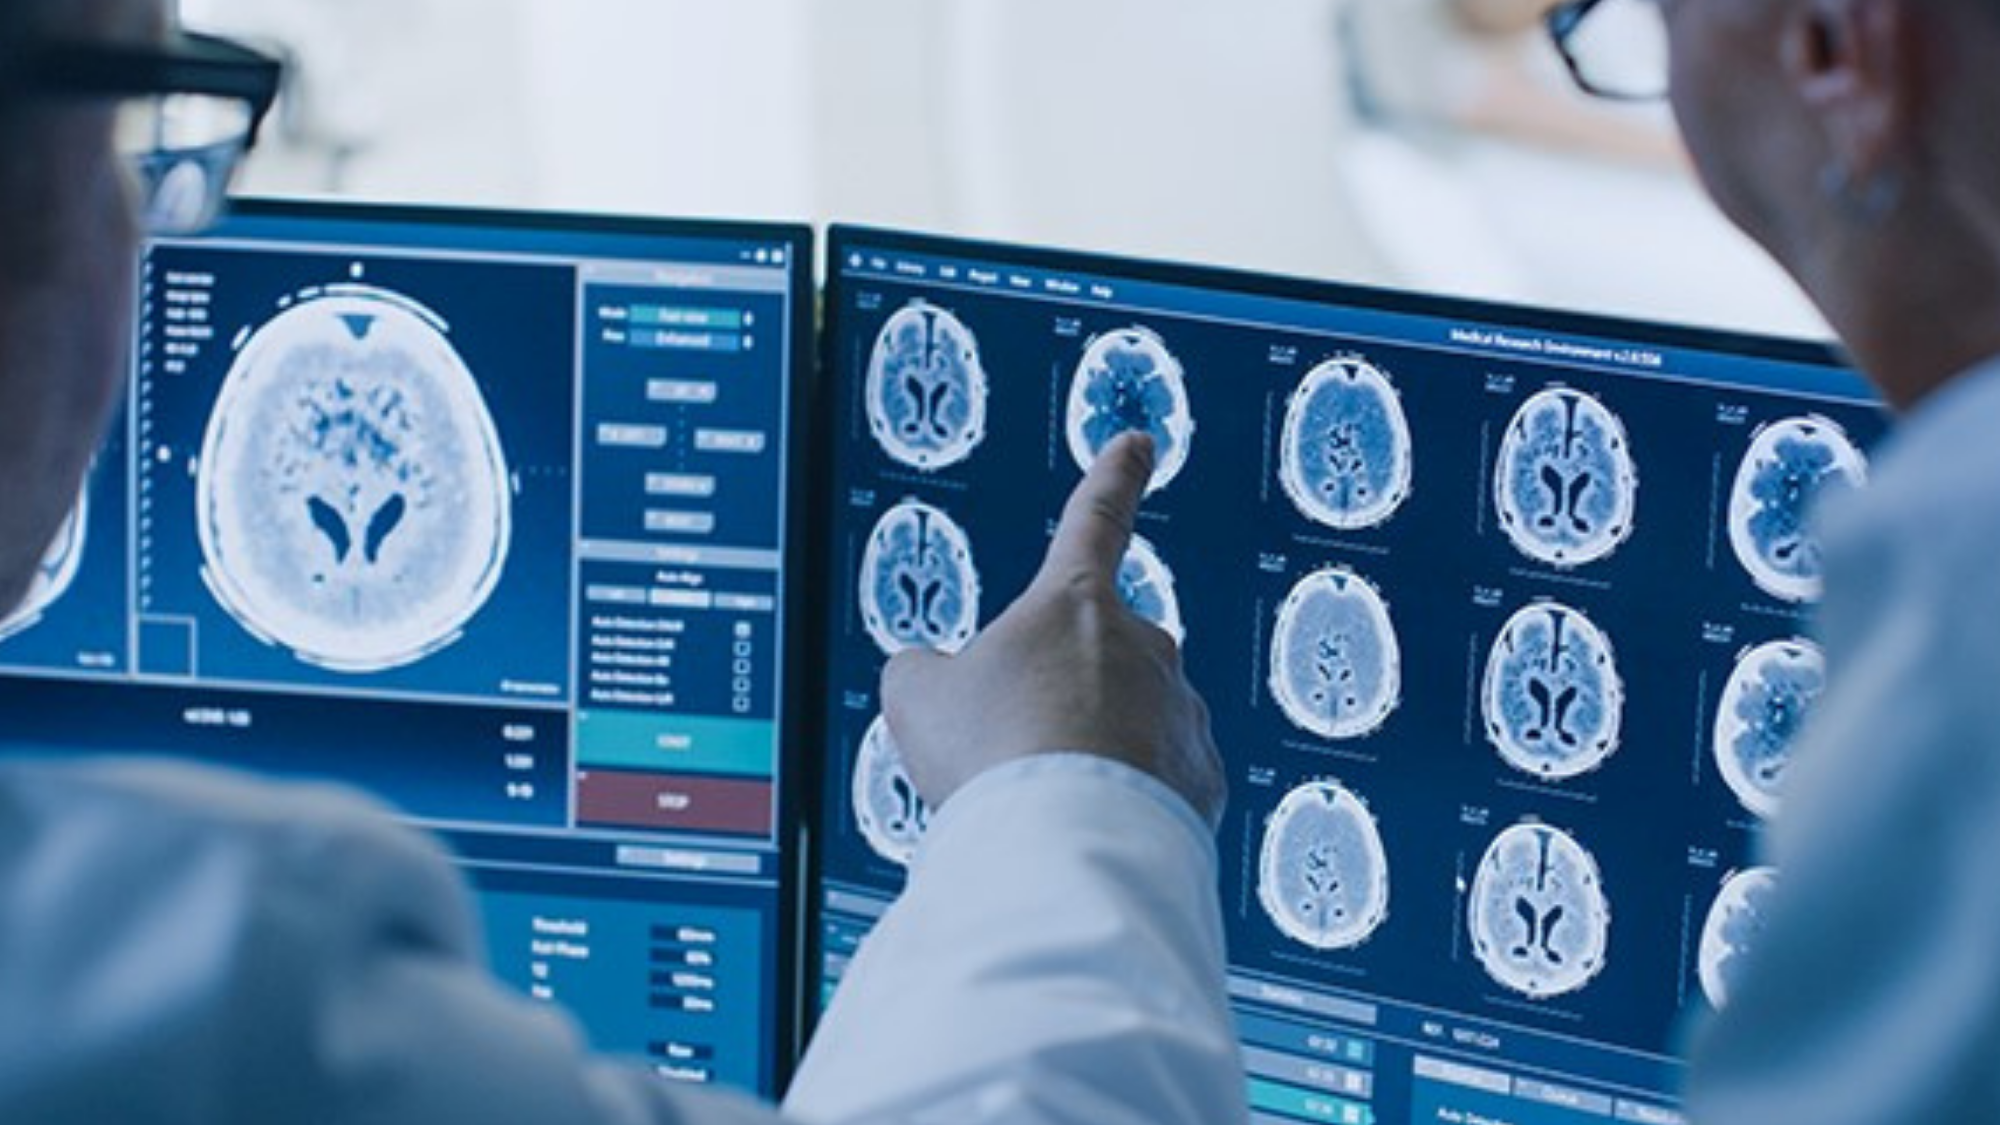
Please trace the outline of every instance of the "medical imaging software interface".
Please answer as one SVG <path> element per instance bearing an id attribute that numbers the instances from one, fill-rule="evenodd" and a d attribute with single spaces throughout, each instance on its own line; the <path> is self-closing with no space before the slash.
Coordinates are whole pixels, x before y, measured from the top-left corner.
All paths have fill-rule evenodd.
<path id="1" fill-rule="evenodd" d="M 1678 1123 L 1684 1028 L 1727 1002 L 1781 872 L 1755 865 L 1759 838 L 1780 816 L 1793 739 L 1825 684 L 1822 656 L 1806 633 L 1822 570 L 1806 513 L 1833 494 L 1862 486 L 1885 417 L 1864 382 L 1817 349 L 1634 325 L 840 229 L 829 254 L 834 452 L 823 843 L 815 1000 L 830 1000 L 859 942 L 899 891 L 928 821 L 880 713 L 877 678 L 888 655 L 913 646 L 958 650 L 1027 586 L 1082 468 L 1120 431 L 1150 432 L 1160 456 L 1118 588 L 1131 608 L 1180 641 L 1190 677 L 1210 703 L 1234 794 L 1219 849 L 1233 998 L 1259 1123 Z"/>
<path id="2" fill-rule="evenodd" d="M 589 227 L 434 214 L 269 208 L 247 212 L 203 240 L 156 242 L 143 257 L 135 376 L 126 410 L 26 604 L 0 626 L 0 700 L 10 752 L 166 754 L 360 786 L 440 834 L 473 879 L 493 970 L 525 994 L 568 1008 L 598 1049 L 644 1059 L 672 1077 L 771 1092 L 781 1068 L 785 949 L 780 740 L 787 462 L 796 357 L 811 354 L 793 319 L 808 283 L 806 234 L 785 228 Z"/>

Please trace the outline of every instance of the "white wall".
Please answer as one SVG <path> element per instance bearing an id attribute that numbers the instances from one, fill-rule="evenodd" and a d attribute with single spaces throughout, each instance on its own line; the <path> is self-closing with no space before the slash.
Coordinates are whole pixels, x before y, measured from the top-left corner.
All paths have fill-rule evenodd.
<path id="1" fill-rule="evenodd" d="M 248 180 L 250 191 L 647 214 L 859 221 L 1757 329 L 1813 334 L 1820 324 L 1786 280 L 1711 213 L 1691 184 L 1564 160 L 1513 157 L 1489 144 L 1449 158 L 1436 146 L 1362 127 L 1352 115 L 1334 27 L 1338 0 L 695 0 L 183 0 L 188 20 L 294 44 L 302 57 L 303 95 Z"/>

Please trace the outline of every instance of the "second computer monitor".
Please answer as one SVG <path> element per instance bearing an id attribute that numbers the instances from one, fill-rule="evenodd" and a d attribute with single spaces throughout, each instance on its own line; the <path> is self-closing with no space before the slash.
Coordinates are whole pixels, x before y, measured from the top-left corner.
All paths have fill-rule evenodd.
<path id="1" fill-rule="evenodd" d="M 1824 349 L 1622 322 L 838 228 L 828 254 L 833 455 L 823 709 L 826 733 L 817 967 L 824 1001 L 920 847 L 927 816 L 880 718 L 878 675 L 889 654 L 914 646 L 956 651 L 1024 588 L 1040 562 L 1061 503 L 1102 446 L 1128 428 L 1153 434 L 1158 463 L 1118 585 L 1129 606 L 1181 642 L 1189 675 L 1211 706 L 1234 797 L 1219 839 L 1232 994 L 1261 1121 L 1675 1122 L 1686 1022 L 1727 997 L 1779 873 L 1755 865 L 1755 842 L 1781 808 L 1792 736 L 1825 681 L 1805 620 L 1820 590 L 1819 552 L 1803 518 L 1816 499 L 1860 483 L 1885 418 L 1865 383 Z"/>

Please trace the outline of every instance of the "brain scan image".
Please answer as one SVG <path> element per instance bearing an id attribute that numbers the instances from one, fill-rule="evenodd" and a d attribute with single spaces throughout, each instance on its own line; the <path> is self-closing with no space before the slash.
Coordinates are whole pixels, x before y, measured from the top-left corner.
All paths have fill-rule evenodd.
<path id="1" fill-rule="evenodd" d="M 1599 768 L 1619 747 L 1624 692 L 1609 639 L 1579 611 L 1550 601 L 1519 610 L 1502 628 L 1492 647 L 1483 682 L 1483 709 L 1488 738 L 1505 762 L 1522 772 L 1546 780 L 1564 780 Z"/>
<path id="2" fill-rule="evenodd" d="M 1077 464 L 1087 471 L 1103 448 L 1123 432 L 1138 430 L 1152 435 L 1157 460 L 1148 493 L 1165 488 L 1180 474 L 1188 459 L 1195 430 L 1183 367 L 1155 332 L 1137 326 L 1099 336 L 1090 343 L 1072 381 L 1067 408 L 1067 442 Z"/>
<path id="3" fill-rule="evenodd" d="M 858 826 L 871 848 L 881 857 L 902 866 L 909 866 L 928 826 L 929 810 L 907 773 L 899 751 L 884 720 L 878 717 L 868 728 L 857 757 L 852 782 L 851 798 Z"/>
<path id="4" fill-rule="evenodd" d="M 1821 593 L 1821 548 L 1808 523 L 1817 501 L 1830 490 L 1864 485 L 1868 469 L 1863 455 L 1836 423 L 1820 416 L 1805 416 L 1770 424 L 1757 432 L 1738 470 L 1729 502 L 1729 538 L 1736 557 L 1758 587 L 1774 597 L 1793 602 L 1815 601 Z"/>
<path id="5" fill-rule="evenodd" d="M 1387 859 L 1378 826 L 1364 803 L 1340 784 L 1322 781 L 1302 785 L 1288 794 L 1267 820 L 1260 850 L 1258 900 L 1274 924 L 1285 936 L 1319 951 L 1350 949 L 1367 941 L 1388 916 L 1389 886 Z"/>
<path id="6" fill-rule="evenodd" d="M 892 316 L 878 335 L 868 368 L 865 395 L 870 428 L 878 444 L 892 459 L 918 470 L 933 471 L 964 461 L 985 437 L 988 385 L 973 333 L 951 313 L 923 301 L 915 301 Z"/>
<path id="7" fill-rule="evenodd" d="M 206 580 L 217 600 L 246 630 L 310 663 L 347 673 L 375 672 L 415 662 L 451 643 L 487 601 L 501 577 L 511 542 L 511 483 L 499 435 L 475 380 L 434 313 L 398 295 L 362 286 L 340 286 L 292 304 L 248 337 L 236 357 L 211 414 L 196 475 L 199 532 Z"/>
<path id="8" fill-rule="evenodd" d="M 1312 574 L 1296 585 L 1279 611 L 1272 640 L 1270 688 L 1283 713 L 1300 729 L 1329 740 L 1364 737 L 1380 727 L 1400 703 L 1400 650 L 1385 600 L 1368 581 L 1348 569 L 1335 567 Z"/>
<path id="9" fill-rule="evenodd" d="M 1741 980 L 1748 955 L 1755 949 L 1766 927 L 1777 886 L 1777 871 L 1771 867 L 1760 867 L 1732 874 L 1724 883 L 1710 909 L 1702 929 L 1698 952 L 1699 980 L 1704 993 L 1713 1007 L 1723 1009 Z"/>
<path id="10" fill-rule="evenodd" d="M 1532 821 L 1514 825 L 1497 836 L 1482 858 L 1469 896 L 1468 925 L 1476 957 L 1492 979 L 1505 988 L 1536 1000 L 1564 995 L 1585 987 L 1605 966 L 1610 926 L 1610 910 L 1596 861 L 1574 838 L 1555 828 Z"/>
<path id="11" fill-rule="evenodd" d="M 978 626 L 980 584 L 966 533 L 944 511 L 916 500 L 906 500 L 884 514 L 869 537 L 862 562 L 859 593 L 865 628 L 888 656 L 912 647 L 957 652 L 971 640 Z"/>
<path id="12" fill-rule="evenodd" d="M 1180 612 L 1174 577 L 1152 544 L 1141 536 L 1135 535 L 1117 574 L 1118 592 L 1124 604 L 1138 616 L 1165 631 L 1179 644 L 1185 642 L 1185 631 Z"/>
<path id="13" fill-rule="evenodd" d="M 1639 477 L 1622 422 L 1593 396 L 1558 386 L 1538 393 L 1525 401 L 1508 426 L 1496 461 L 1495 492 L 1500 526 L 1517 549 L 1533 561 L 1568 569 L 1601 560 L 1615 551 L 1632 532 Z"/>
<path id="14" fill-rule="evenodd" d="M 1723 691 L 1715 722 L 1714 755 L 1721 776 L 1746 809 L 1763 818 L 1771 818 L 1779 812 L 1781 784 L 1790 762 L 1793 744 L 1805 719 L 1824 690 L 1826 681 L 1825 659 L 1820 649 L 1809 641 L 1795 639 L 1762 644 L 1741 656 Z"/>
<path id="15" fill-rule="evenodd" d="M 1280 479 L 1287 494 L 1305 517 L 1340 531 L 1375 527 L 1390 518 L 1410 494 L 1413 477 L 1412 437 L 1398 394 L 1387 378 L 1373 366 L 1357 359 L 1336 359 L 1321 365 L 1308 374 L 1289 401 L 1281 448 Z"/>
<path id="16" fill-rule="evenodd" d="M 88 513 L 87 494 L 80 494 L 76 505 L 58 529 L 41 560 L 20 603 L 12 608 L 0 607 L 0 642 L 27 630 L 39 622 L 48 609 L 66 594 L 78 573 L 84 551 Z"/>

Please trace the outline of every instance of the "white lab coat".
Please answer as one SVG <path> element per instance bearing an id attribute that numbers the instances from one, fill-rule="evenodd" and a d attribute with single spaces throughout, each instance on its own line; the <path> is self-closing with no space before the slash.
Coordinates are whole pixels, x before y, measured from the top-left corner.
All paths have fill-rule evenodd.
<path id="1" fill-rule="evenodd" d="M 1729 1006 L 1701 1036 L 1691 1069 L 1689 1107 L 1699 1125 L 1932 1125 L 2000 1122 L 2000 440 L 2000 359 L 1938 392 L 1907 420 L 1877 460 L 1869 487 L 1829 513 L 1824 525 L 1826 592 L 1819 623 L 1829 666 L 1828 688 L 1801 736 L 1770 851 L 1781 875 L 1772 915 Z"/>
<path id="2" fill-rule="evenodd" d="M 948 1122 L 952 1125 L 1222 1125 L 1243 1120 L 1243 1078 L 1222 987 L 1223 957 L 1212 839 L 1188 807 L 1147 777 L 1099 759 L 1062 755 L 1013 764 L 974 781 L 940 813 L 906 894 L 860 952 L 783 1112 L 589 1057 L 567 1019 L 502 989 L 480 967 L 473 909 L 456 873 L 432 845 L 356 798 L 327 788 L 269 785 L 187 767 L 153 764 L 13 766 L 0 770 L 0 1121 L 10 1125 L 321 1122 L 425 1125 L 461 1121 L 742 1125 Z"/>

